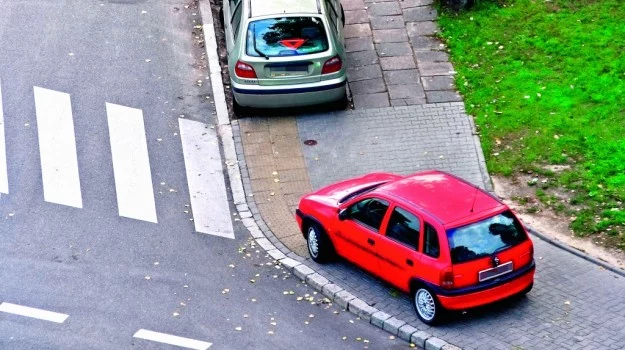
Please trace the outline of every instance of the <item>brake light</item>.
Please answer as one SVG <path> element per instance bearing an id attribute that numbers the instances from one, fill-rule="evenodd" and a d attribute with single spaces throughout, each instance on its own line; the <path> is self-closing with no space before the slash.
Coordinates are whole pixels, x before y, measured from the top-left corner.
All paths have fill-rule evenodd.
<path id="1" fill-rule="evenodd" d="M 440 284 L 441 288 L 446 289 L 452 289 L 454 286 L 454 278 L 453 269 L 451 266 L 442 270 L 440 276 Z"/>
<path id="2" fill-rule="evenodd" d="M 341 70 L 342 66 L 342 62 L 339 56 L 338 55 L 329 59 L 325 62 L 322 70 L 322 74 L 328 74 L 337 72 Z"/>
<path id="3" fill-rule="evenodd" d="M 254 69 L 251 65 L 244 63 L 238 60 L 235 66 L 235 73 L 237 77 L 244 78 L 255 79 L 258 77 L 257 76 Z"/>

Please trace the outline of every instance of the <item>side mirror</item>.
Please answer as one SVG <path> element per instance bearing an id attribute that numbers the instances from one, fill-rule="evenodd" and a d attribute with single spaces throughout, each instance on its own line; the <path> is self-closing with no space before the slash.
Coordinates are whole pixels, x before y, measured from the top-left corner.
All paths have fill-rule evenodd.
<path id="1" fill-rule="evenodd" d="M 338 217 L 340 221 L 346 220 L 348 218 L 348 214 L 346 209 L 340 209 L 338 213 Z"/>

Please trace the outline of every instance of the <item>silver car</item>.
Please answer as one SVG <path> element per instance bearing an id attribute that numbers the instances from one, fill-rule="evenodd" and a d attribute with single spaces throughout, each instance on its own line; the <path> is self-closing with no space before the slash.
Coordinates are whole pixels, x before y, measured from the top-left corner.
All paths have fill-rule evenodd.
<path id="1" fill-rule="evenodd" d="M 266 108 L 304 106 L 345 100 L 346 92 L 346 74 L 343 27 L 344 23 L 344 13 L 339 0 L 223 0 L 222 12 L 228 55 L 228 65 L 235 106 Z"/>

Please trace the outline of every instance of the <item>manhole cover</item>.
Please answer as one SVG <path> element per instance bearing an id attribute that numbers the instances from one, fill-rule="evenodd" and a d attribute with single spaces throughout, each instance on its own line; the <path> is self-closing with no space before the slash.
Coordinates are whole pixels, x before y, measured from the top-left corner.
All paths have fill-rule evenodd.
<path id="1" fill-rule="evenodd" d="M 315 140 L 308 140 L 304 141 L 304 144 L 309 146 L 313 146 L 317 144 L 317 141 Z"/>

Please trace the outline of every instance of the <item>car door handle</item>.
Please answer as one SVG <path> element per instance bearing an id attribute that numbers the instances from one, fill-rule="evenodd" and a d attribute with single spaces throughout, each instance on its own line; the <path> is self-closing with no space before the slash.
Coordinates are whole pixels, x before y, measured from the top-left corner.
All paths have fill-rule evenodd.
<path id="1" fill-rule="evenodd" d="M 406 264 L 410 266 L 414 266 L 414 264 L 412 260 L 410 259 L 406 259 Z"/>
<path id="2" fill-rule="evenodd" d="M 369 238 L 370 239 L 367 239 L 368 244 L 373 245 L 375 245 L 375 241 L 373 239 Z"/>

